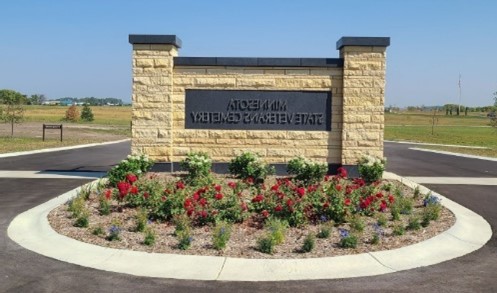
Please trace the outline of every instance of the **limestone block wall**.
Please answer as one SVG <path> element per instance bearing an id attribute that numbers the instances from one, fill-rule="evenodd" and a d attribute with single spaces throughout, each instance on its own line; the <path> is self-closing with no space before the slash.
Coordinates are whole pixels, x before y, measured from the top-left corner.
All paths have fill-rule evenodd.
<path id="1" fill-rule="evenodd" d="M 290 159 L 299 155 L 336 165 L 353 166 L 362 154 L 367 153 L 383 157 L 383 119 L 385 72 L 385 50 L 389 43 L 389 38 L 341 38 L 336 47 L 340 52 L 340 58 L 331 59 L 285 58 L 205 58 L 177 57 L 181 42 L 176 36 L 130 35 L 130 41 L 133 45 L 133 79 L 132 154 L 147 154 L 156 161 L 169 163 L 181 161 L 187 153 L 193 151 L 204 151 L 210 154 L 215 162 L 227 162 L 242 151 L 255 151 L 272 163 L 286 163 Z M 253 130 L 185 129 L 185 93 L 187 89 L 289 91 L 323 91 L 331 93 L 331 131 Z"/>

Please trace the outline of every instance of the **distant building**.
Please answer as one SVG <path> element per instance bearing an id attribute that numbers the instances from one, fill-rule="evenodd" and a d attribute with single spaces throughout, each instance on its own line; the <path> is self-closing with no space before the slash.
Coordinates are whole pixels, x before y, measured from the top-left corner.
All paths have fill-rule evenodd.
<path id="1" fill-rule="evenodd" d="M 60 103 L 58 103 L 62 106 L 69 106 L 74 104 L 74 103 L 73 99 L 69 98 L 62 98 L 64 99 L 60 99 Z"/>
<path id="2" fill-rule="evenodd" d="M 59 101 L 53 100 L 47 100 L 43 102 L 42 105 L 53 105 L 51 106 L 55 105 L 59 105 Z"/>

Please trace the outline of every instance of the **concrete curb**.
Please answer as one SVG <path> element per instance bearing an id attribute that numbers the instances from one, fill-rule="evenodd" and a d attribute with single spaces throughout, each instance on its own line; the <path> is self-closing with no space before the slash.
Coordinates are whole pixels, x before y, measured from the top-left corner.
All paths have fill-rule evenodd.
<path id="1" fill-rule="evenodd" d="M 452 152 L 445 151 L 435 150 L 420 148 L 409 148 L 410 150 L 414 150 L 418 151 L 435 153 L 439 154 L 455 156 L 467 158 L 484 160 L 497 162 L 497 158 L 481 156 L 465 154 Z"/>
<path id="2" fill-rule="evenodd" d="M 113 272 L 142 276 L 179 279 L 237 281 L 270 281 L 332 279 L 380 275 L 435 264 L 465 255 L 482 247 L 490 238 L 492 234 L 489 223 L 476 213 L 442 196 L 437 194 L 442 200 L 442 204 L 456 214 L 456 224 L 448 230 L 426 241 L 398 249 L 344 256 L 302 259 L 247 259 L 212 256 L 201 256 L 149 253 L 106 248 L 81 242 L 56 233 L 49 224 L 47 216 L 50 211 L 76 195 L 82 187 L 70 191 L 17 216 L 8 227 L 8 236 L 23 247 L 48 257 L 83 266 Z M 431 190 L 391 173 L 385 173 L 385 178 L 398 180 L 404 184 L 414 188 L 418 186 L 423 194 Z"/>
<path id="3" fill-rule="evenodd" d="M 108 142 L 98 143 L 79 145 L 63 147 L 55 148 L 44 149 L 29 151 L 17 152 L 2 154 L 0 154 L 0 158 L 12 157 L 26 155 L 36 154 L 50 152 L 69 150 L 81 148 L 91 147 L 111 144 L 122 143 L 120 142 L 130 141 L 130 139 L 123 139 L 125 140 L 112 141 Z"/>

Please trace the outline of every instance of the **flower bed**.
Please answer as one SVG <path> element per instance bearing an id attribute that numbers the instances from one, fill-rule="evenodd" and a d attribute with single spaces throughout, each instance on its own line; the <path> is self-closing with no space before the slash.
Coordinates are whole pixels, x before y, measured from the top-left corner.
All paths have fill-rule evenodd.
<path id="1" fill-rule="evenodd" d="M 158 252 L 215 255 L 252 258 L 286 258 L 331 256 L 396 248 L 427 239 L 449 228 L 454 222 L 454 216 L 440 205 L 438 198 L 411 190 L 397 182 L 379 180 L 367 183 L 361 178 L 349 179 L 344 169 L 340 169 L 337 175 L 321 177 L 318 181 L 307 177 L 267 177 L 268 169 L 256 158 L 245 156 L 245 163 L 241 160 L 236 160 L 238 171 L 244 163 L 258 169 L 243 176 L 213 176 L 206 167 L 210 163 L 206 154 L 197 154 L 188 157 L 185 167 L 199 168 L 203 172 L 165 175 L 154 173 L 137 176 L 150 164 L 139 164 L 135 157 L 121 163 L 127 167 L 127 172 L 110 172 L 118 175 L 106 184 L 102 184 L 91 190 L 85 190 L 71 202 L 52 211 L 49 216 L 50 223 L 59 233 L 87 242 L 109 247 Z M 315 166 L 299 159 L 297 166 L 309 173 L 305 166 Z M 265 174 L 254 179 L 253 174 Z M 133 173 L 133 168 L 141 170 Z"/>

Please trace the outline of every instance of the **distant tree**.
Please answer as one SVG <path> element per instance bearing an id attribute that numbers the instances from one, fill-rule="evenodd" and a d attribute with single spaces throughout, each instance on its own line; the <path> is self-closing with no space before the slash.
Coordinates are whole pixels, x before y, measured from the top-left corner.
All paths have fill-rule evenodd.
<path id="1" fill-rule="evenodd" d="M 438 123 L 439 120 L 437 116 L 438 110 L 436 107 L 433 111 L 433 114 L 431 119 L 432 125 L 432 129 L 431 134 L 434 135 L 434 131 L 435 127 Z"/>
<path id="2" fill-rule="evenodd" d="M 29 97 L 31 98 L 28 98 L 28 104 L 33 105 L 39 105 L 43 104 L 43 103 L 46 99 L 45 95 L 41 94 L 34 94 Z"/>
<path id="3" fill-rule="evenodd" d="M 94 120 L 94 116 L 91 109 L 88 104 L 84 104 L 81 114 L 81 120 L 90 122 Z"/>
<path id="4" fill-rule="evenodd" d="M 11 90 L 3 89 L 5 90 L 0 90 L 0 101 L 3 105 L 0 109 L 0 119 L 4 121 L 4 123 L 11 123 L 11 137 L 14 133 L 14 124 L 22 122 L 24 117 L 24 104 L 26 100 L 25 96 L 18 92 Z"/>
<path id="5" fill-rule="evenodd" d="M 497 107 L 497 91 L 493 93 L 494 97 L 493 96 L 494 102 L 494 107 Z"/>
<path id="6" fill-rule="evenodd" d="M 468 111 L 469 107 L 465 107 L 465 116 L 469 115 L 468 114 Z"/>
<path id="7" fill-rule="evenodd" d="M 71 105 L 67 110 L 65 114 L 65 118 L 64 119 L 65 121 L 74 122 L 78 121 L 79 117 L 79 112 L 78 108 L 74 105 Z"/>

